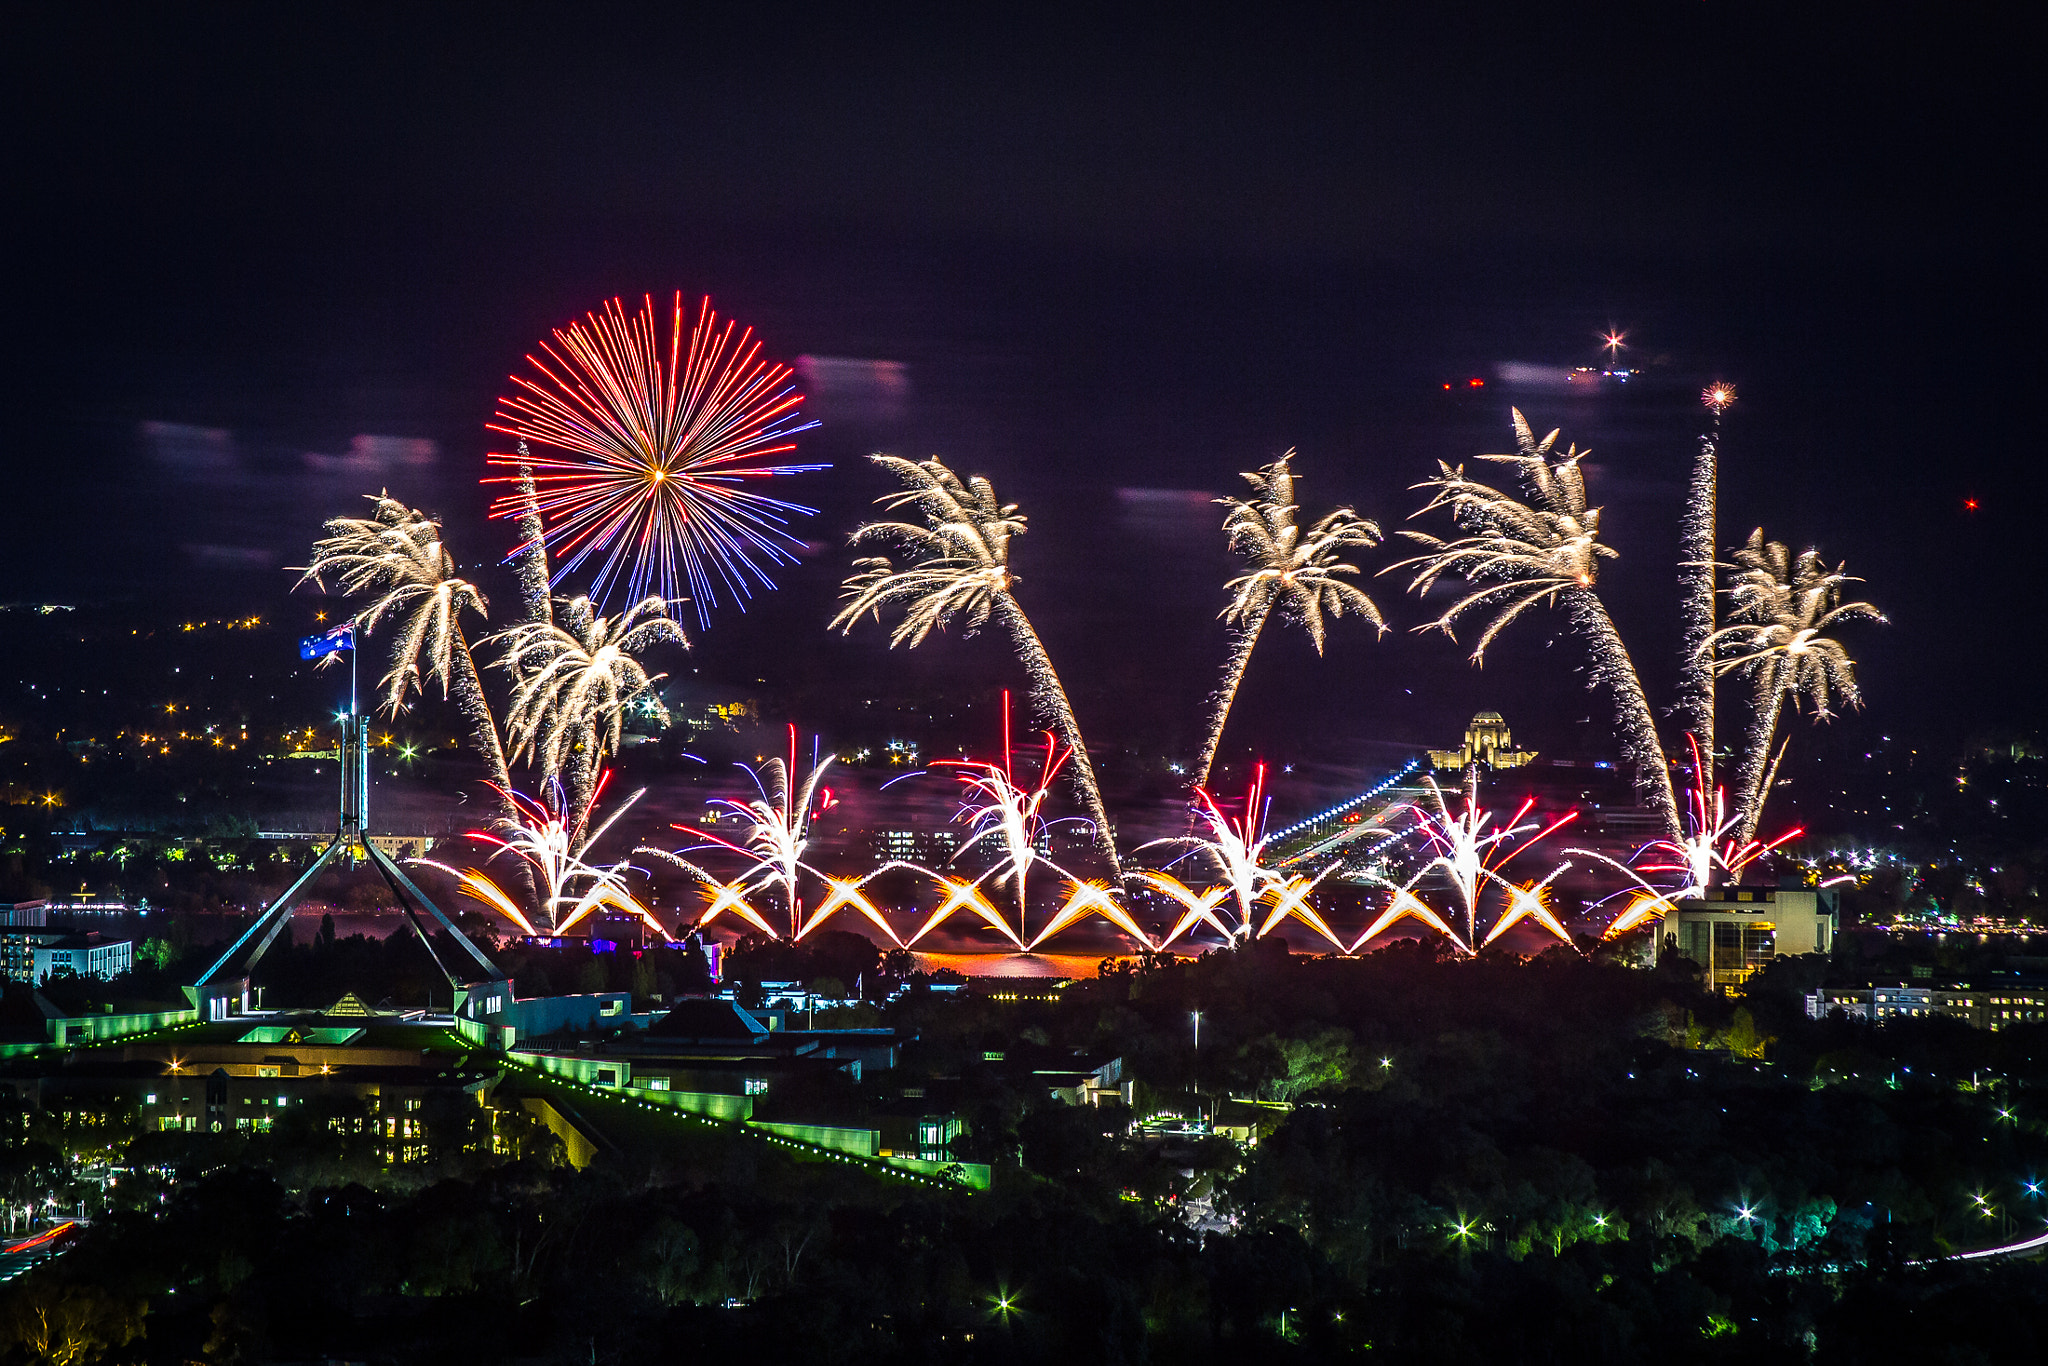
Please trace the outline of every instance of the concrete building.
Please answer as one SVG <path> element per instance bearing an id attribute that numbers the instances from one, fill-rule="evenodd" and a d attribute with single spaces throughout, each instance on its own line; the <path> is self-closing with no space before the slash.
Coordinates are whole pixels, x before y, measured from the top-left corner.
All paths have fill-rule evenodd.
<path id="1" fill-rule="evenodd" d="M 10 925 L 0 925 L 0 979 L 25 982 L 36 982 L 37 953 L 40 949 L 69 937 L 72 932 L 65 928 L 40 925 Z"/>
<path id="2" fill-rule="evenodd" d="M 133 941 L 106 939 L 94 931 L 82 934 L 70 934 L 35 946 L 30 981 L 39 986 L 53 975 L 67 973 L 80 977 L 91 977 L 106 981 L 130 971 L 133 965 Z"/>
<path id="3" fill-rule="evenodd" d="M 1731 887 L 1708 888 L 1704 897 L 1682 899 L 1664 916 L 1659 941 L 1674 940 L 1678 951 L 1700 964 L 1709 986 L 1722 991 L 1736 987 L 1777 956 L 1831 952 L 1837 925 L 1832 897 L 1809 888 Z"/>

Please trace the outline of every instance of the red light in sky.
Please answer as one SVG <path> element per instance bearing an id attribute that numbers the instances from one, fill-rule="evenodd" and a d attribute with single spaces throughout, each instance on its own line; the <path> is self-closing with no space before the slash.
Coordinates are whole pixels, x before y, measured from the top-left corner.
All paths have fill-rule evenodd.
<path id="1" fill-rule="evenodd" d="M 1484 387 L 1484 380 L 1480 378 L 1474 377 L 1467 381 L 1468 387 L 1473 388 L 1477 388 Z"/>
<path id="2" fill-rule="evenodd" d="M 1965 510 L 1975 512 L 1979 506 L 1978 500 L 1973 497 L 1964 498 L 1963 505 Z"/>

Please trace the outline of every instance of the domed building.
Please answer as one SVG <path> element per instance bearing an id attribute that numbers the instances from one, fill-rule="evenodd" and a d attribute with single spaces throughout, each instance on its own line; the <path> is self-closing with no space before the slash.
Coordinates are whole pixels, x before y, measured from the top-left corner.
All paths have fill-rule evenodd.
<path id="1" fill-rule="evenodd" d="M 1515 751 L 1508 725 L 1499 713 L 1487 711 L 1474 716 L 1465 733 L 1462 749 L 1456 750 L 1432 750 L 1427 753 L 1434 768 L 1461 770 L 1476 763 L 1495 769 L 1508 769 L 1527 764 L 1536 757 L 1536 752 Z"/>

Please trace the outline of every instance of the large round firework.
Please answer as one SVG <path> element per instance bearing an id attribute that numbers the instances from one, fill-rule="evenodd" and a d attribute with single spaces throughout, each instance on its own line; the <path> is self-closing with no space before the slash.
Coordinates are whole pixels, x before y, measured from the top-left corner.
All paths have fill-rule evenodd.
<path id="1" fill-rule="evenodd" d="M 532 453 L 491 453 L 491 466 L 532 470 L 531 503 L 516 472 L 485 481 L 516 486 L 493 503 L 492 516 L 509 520 L 537 510 L 557 583 L 589 562 L 595 569 L 589 596 L 602 605 L 618 587 L 633 601 L 652 595 L 694 601 L 700 625 L 706 625 L 722 588 L 742 607 L 754 588 L 773 588 L 767 569 L 792 562 L 798 542 L 787 530 L 789 516 L 815 511 L 757 491 L 761 480 L 825 467 L 773 462 L 796 451 L 795 435 L 817 424 L 800 420 L 801 396 L 788 366 L 766 359 L 752 331 L 718 319 L 706 297 L 686 338 L 682 295 L 678 292 L 665 329 L 650 296 L 629 316 L 619 299 L 554 333 L 527 361 L 533 373 L 510 376 L 516 392 L 501 400 L 490 430 L 514 437 Z"/>

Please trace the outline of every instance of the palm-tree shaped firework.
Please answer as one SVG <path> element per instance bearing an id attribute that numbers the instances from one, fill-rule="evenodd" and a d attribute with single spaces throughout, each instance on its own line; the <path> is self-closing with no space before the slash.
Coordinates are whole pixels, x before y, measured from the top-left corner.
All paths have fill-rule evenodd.
<path id="1" fill-rule="evenodd" d="M 1042 643 L 1012 591 L 1015 578 L 1009 567 L 1010 542 L 1026 531 L 1026 519 L 1014 505 L 1000 503 L 988 479 L 975 475 L 964 482 L 937 458 L 915 463 L 885 454 L 870 458 L 902 480 L 906 487 L 877 501 L 890 510 L 916 508 L 922 522 L 891 521 L 866 524 L 853 535 L 854 544 L 894 544 L 910 559 L 901 570 L 886 556 L 861 557 L 843 586 L 847 602 L 829 626 L 846 633 L 865 614 L 880 618 L 883 607 L 902 603 L 905 615 L 891 633 L 891 645 L 917 646 L 934 630 L 960 619 L 970 634 L 994 617 L 1009 634 L 1030 679 L 1033 703 L 1070 752 L 1073 781 L 1095 827 L 1095 844 L 1120 882 L 1122 874 L 1111 825 L 1072 706 Z"/>
<path id="2" fill-rule="evenodd" d="M 1869 602 L 1842 601 L 1843 585 L 1861 581 L 1846 574 L 1844 565 L 1829 566 L 1813 548 L 1794 556 L 1783 543 L 1766 541 L 1759 527 L 1734 554 L 1736 576 L 1725 592 L 1734 624 L 1715 632 L 1701 648 L 1714 658 L 1715 673 L 1746 675 L 1755 681 L 1754 711 L 1738 777 L 1738 844 L 1753 841 L 1778 766 L 1770 750 L 1785 703 L 1811 703 L 1817 719 L 1830 718 L 1835 699 L 1853 707 L 1862 705 L 1852 662 L 1843 646 L 1826 633 L 1845 621 L 1887 619 Z"/>
<path id="3" fill-rule="evenodd" d="M 688 644 L 682 628 L 666 614 L 667 603 L 657 597 L 645 598 L 611 619 L 600 615 L 587 596 L 566 600 L 552 621 L 523 623 L 488 639 L 504 648 L 496 663 L 513 677 L 513 698 L 506 725 L 517 757 L 532 756 L 548 776 L 568 775 L 571 807 L 579 808 L 589 800 L 592 782 L 604 756 L 620 747 L 624 707 L 666 675 L 650 675 L 636 655 L 660 643 Z"/>
<path id="4" fill-rule="evenodd" d="M 1537 441 L 1520 410 L 1512 412 L 1519 453 L 1481 458 L 1516 466 L 1531 494 L 1528 503 L 1465 476 L 1463 466 L 1440 465 L 1441 473 L 1416 486 L 1433 491 L 1428 503 L 1414 515 L 1447 508 L 1465 535 L 1449 540 L 1407 529 L 1402 534 L 1425 547 L 1426 553 L 1391 567 L 1419 566 L 1409 588 L 1426 594 L 1441 576 L 1452 573 L 1478 586 L 1423 628 L 1451 633 L 1464 615 L 1483 610 L 1493 613 L 1471 651 L 1475 664 L 1502 630 L 1532 606 L 1562 604 L 1591 651 L 1593 685 L 1605 684 L 1614 695 L 1617 722 L 1628 758 L 1674 840 L 1683 834 L 1669 769 L 1650 707 L 1632 661 L 1595 588 L 1598 562 L 1617 553 L 1599 541 L 1600 508 L 1588 508 L 1580 451 L 1574 447 L 1553 459 L 1557 430 Z"/>
<path id="5" fill-rule="evenodd" d="M 813 511 L 749 488 L 768 478 L 824 468 L 817 465 L 761 463 L 795 450 L 793 438 L 805 429 L 788 367 L 764 359 L 751 331 L 720 323 L 706 298 L 685 344 L 681 292 L 663 329 L 650 296 L 630 318 L 617 299 L 541 344 L 542 357 L 528 356 L 534 375 L 512 377 L 518 392 L 502 401 L 491 428 L 521 441 L 518 454 L 490 454 L 489 463 L 515 472 L 486 481 L 515 485 L 493 504 L 493 516 L 519 521 L 522 551 L 539 533 L 561 563 L 556 579 L 594 561 L 593 596 L 603 603 L 621 585 L 632 598 L 693 599 L 703 628 L 721 584 L 741 603 L 755 587 L 771 588 L 765 566 L 793 563 L 798 542 L 786 530 L 788 517 Z M 531 456 L 526 441 L 558 454 Z"/>
<path id="6" fill-rule="evenodd" d="M 396 713 L 410 692 L 437 680 L 471 726 L 471 739 L 502 798 L 511 788 L 506 758 L 460 618 L 465 611 L 484 618 L 488 607 L 480 590 L 457 574 L 455 563 L 444 546 L 439 522 L 382 493 L 373 497 L 374 511 L 370 518 L 334 518 L 325 523 L 326 535 L 314 543 L 313 563 L 302 570 L 302 580 L 347 595 L 376 594 L 354 619 L 366 635 L 388 619 L 396 625 L 389 671 L 381 682 L 386 710 Z"/>
<path id="7" fill-rule="evenodd" d="M 1304 534 L 1296 521 L 1290 451 L 1272 464 L 1241 476 L 1253 487 L 1254 497 L 1216 500 L 1230 509 L 1223 523 L 1231 548 L 1250 561 L 1250 570 L 1226 585 L 1233 598 L 1221 616 L 1232 628 L 1231 652 L 1220 687 L 1213 698 L 1210 722 L 1191 786 L 1205 788 L 1228 716 L 1261 630 L 1276 607 L 1305 629 L 1320 656 L 1326 636 L 1324 613 L 1339 618 L 1350 610 L 1383 632 L 1387 629 L 1375 604 L 1363 590 L 1343 578 L 1360 570 L 1339 558 L 1344 550 L 1378 546 L 1382 537 L 1378 526 L 1345 506 L 1326 515 Z"/>

